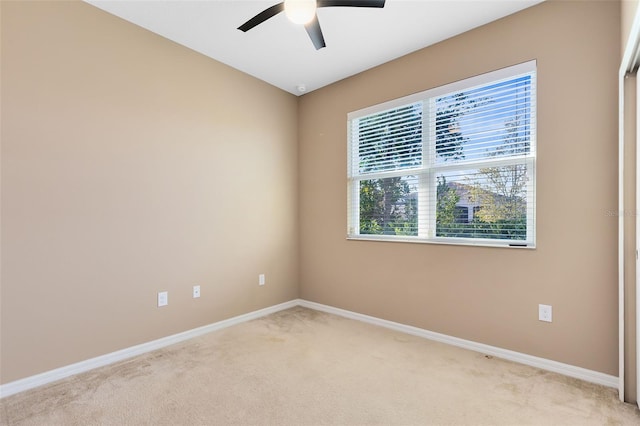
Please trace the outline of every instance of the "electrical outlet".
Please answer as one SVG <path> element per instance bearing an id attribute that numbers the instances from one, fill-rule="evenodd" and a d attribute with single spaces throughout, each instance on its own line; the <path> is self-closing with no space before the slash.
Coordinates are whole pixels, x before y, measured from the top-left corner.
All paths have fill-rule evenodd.
<path id="1" fill-rule="evenodd" d="M 552 307 L 551 305 L 547 305 L 539 304 L 539 320 L 541 321 L 548 322 L 552 322 Z"/>
<path id="2" fill-rule="evenodd" d="M 168 292 L 166 291 L 162 292 L 159 292 L 157 296 L 157 299 L 158 307 L 160 307 L 168 305 Z"/>
<path id="3" fill-rule="evenodd" d="M 259 277 L 259 285 L 261 286 L 265 285 L 265 274 L 260 274 Z"/>
<path id="4" fill-rule="evenodd" d="M 193 285 L 193 298 L 199 298 L 200 296 L 200 287 L 199 285 L 195 285 L 194 287 Z"/>

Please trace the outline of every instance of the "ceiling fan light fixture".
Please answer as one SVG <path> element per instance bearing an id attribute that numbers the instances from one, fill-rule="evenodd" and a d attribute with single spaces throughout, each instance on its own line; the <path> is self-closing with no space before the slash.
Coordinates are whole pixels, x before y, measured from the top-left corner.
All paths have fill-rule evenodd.
<path id="1" fill-rule="evenodd" d="M 314 18 L 316 11 L 317 3 L 316 5 L 316 0 L 284 0 L 284 10 L 288 19 L 297 24 L 307 24 Z"/>

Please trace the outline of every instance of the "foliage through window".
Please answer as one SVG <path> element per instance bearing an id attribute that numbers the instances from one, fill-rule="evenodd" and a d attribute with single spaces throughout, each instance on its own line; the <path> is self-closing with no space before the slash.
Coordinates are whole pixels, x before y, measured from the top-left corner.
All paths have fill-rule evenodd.
<path id="1" fill-rule="evenodd" d="M 437 88 L 355 112 L 349 114 L 348 211 L 348 238 L 520 246 L 534 247 L 535 243 L 535 154 L 536 84 L 535 60 Z"/>

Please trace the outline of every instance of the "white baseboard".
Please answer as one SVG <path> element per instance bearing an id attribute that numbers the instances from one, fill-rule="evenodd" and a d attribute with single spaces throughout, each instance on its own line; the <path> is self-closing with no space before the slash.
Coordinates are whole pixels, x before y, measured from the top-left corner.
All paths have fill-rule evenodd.
<path id="1" fill-rule="evenodd" d="M 187 340 L 198 336 L 284 310 L 297 306 L 299 300 L 294 300 L 262 309 L 176 334 L 93 358 L 15 381 L 0 386 L 0 399 L 18 393 L 103 366 L 107 365 Z"/>
<path id="2" fill-rule="evenodd" d="M 618 377 L 591 370 L 547 359 L 521 353 L 434 332 L 350 311 L 300 299 L 298 305 L 308 308 L 333 314 L 417 336 L 474 351 L 538 368 L 609 387 L 618 388 Z"/>
<path id="3" fill-rule="evenodd" d="M 300 299 L 290 301 L 200 327 L 83 361 L 5 384 L 0 386 L 0 399 L 5 397 L 100 367 L 104 366 L 190 339 L 198 336 L 297 306 L 300 306 L 341 316 L 424 338 L 440 342 L 527 365 L 610 387 L 618 388 L 618 377 L 558 362 L 446 335 L 350 311 Z"/>

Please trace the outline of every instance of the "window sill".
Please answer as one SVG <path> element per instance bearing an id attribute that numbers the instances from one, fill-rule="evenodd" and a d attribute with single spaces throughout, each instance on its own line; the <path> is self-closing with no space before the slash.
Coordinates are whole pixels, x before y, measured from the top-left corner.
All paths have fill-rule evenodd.
<path id="1" fill-rule="evenodd" d="M 352 241 L 363 241 L 382 242 L 405 243 L 431 244 L 440 245 L 449 245 L 475 247 L 508 248 L 509 249 L 536 249 L 536 245 L 532 243 L 526 243 L 498 241 L 487 239 L 439 238 L 427 239 L 409 236 L 405 237 L 374 235 L 348 235 L 345 239 Z"/>

